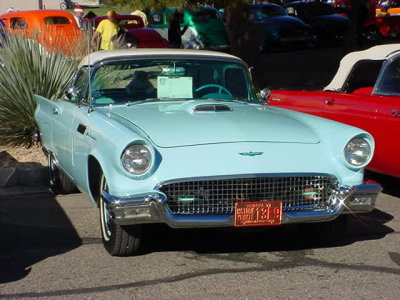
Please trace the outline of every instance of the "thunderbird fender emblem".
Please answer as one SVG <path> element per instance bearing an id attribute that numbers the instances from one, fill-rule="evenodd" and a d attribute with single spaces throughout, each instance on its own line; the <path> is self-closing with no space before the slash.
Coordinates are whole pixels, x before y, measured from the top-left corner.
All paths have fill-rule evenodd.
<path id="1" fill-rule="evenodd" d="M 255 156 L 261 155 L 264 153 L 262 152 L 255 152 L 249 151 L 251 152 L 245 152 L 239 153 L 240 155 L 245 156 L 252 156 L 250 157 Z"/>

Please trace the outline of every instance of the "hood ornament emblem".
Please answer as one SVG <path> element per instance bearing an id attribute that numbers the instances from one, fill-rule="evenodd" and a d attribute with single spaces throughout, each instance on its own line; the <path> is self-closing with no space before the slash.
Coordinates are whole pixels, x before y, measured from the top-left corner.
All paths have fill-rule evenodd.
<path id="1" fill-rule="evenodd" d="M 261 155 L 264 153 L 262 152 L 255 152 L 249 151 L 251 152 L 245 152 L 239 153 L 240 155 L 245 156 L 252 156 L 250 157 Z"/>

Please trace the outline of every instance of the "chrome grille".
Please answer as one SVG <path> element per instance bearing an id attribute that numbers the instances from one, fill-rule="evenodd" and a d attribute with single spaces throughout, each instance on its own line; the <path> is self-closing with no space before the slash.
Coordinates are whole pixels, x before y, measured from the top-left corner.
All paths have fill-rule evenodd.
<path id="1" fill-rule="evenodd" d="M 284 211 L 303 210 L 309 210 L 321 208 L 325 208 L 332 193 L 337 186 L 337 182 L 335 178 L 328 176 L 300 176 L 296 177 L 271 177 L 237 178 L 183 181 L 162 184 L 158 188 L 167 195 L 167 206 L 173 214 L 220 215 L 234 214 L 235 203 L 246 201 L 250 202 L 265 201 L 282 201 L 283 205 Z"/>

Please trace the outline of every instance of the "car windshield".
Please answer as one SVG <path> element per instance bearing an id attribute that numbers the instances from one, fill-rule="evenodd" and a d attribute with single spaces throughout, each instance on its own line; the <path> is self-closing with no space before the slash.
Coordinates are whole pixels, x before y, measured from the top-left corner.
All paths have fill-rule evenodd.
<path id="1" fill-rule="evenodd" d="M 247 70 L 241 63 L 196 59 L 150 59 L 131 61 L 122 61 L 106 63 L 95 69 L 91 82 L 92 100 L 94 105 L 122 104 L 135 101 L 201 99 L 256 101 L 256 95 Z"/>
<path id="2" fill-rule="evenodd" d="M 130 30 L 128 29 L 140 28 L 144 27 L 143 22 L 140 18 L 141 17 L 132 16 L 132 17 L 119 18 L 119 25 L 126 29 Z"/>
<path id="3" fill-rule="evenodd" d="M 218 19 L 218 16 L 216 11 L 210 10 L 200 10 L 195 13 L 194 21 L 200 23 L 209 21 L 211 19 Z"/>
<path id="4" fill-rule="evenodd" d="M 328 15 L 335 14 L 335 11 L 333 7 L 328 4 L 313 2 L 315 3 L 308 3 L 305 5 L 306 9 L 306 10 L 309 15 L 318 16 Z"/>
<path id="5" fill-rule="evenodd" d="M 282 7 L 273 5 L 265 5 L 263 6 L 253 7 L 252 11 L 254 20 L 256 21 L 260 21 L 266 18 L 274 17 L 278 16 L 282 16 L 287 15 L 285 11 Z"/>
<path id="6" fill-rule="evenodd" d="M 71 23 L 69 19 L 65 17 L 58 16 L 54 16 L 52 17 L 47 17 L 44 19 L 44 23 L 48 25 L 64 25 L 69 24 Z"/>
<path id="7" fill-rule="evenodd" d="M 377 87 L 375 92 L 376 94 L 397 96 L 400 95 L 400 57 L 399 57 L 390 62 L 385 63 L 387 64 L 384 70 L 383 74 Z"/>

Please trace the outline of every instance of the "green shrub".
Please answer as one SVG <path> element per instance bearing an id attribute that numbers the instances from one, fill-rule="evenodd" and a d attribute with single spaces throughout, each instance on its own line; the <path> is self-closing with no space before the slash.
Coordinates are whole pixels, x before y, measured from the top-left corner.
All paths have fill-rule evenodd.
<path id="1" fill-rule="evenodd" d="M 34 112 L 36 105 L 33 95 L 37 94 L 50 99 L 55 100 L 61 98 L 64 92 L 72 78 L 80 59 L 76 57 L 67 57 L 62 53 L 58 51 L 45 50 L 41 45 L 34 40 L 11 34 L 7 40 L 3 48 L 0 48 L 0 145 L 5 146 L 24 146 L 29 147 L 34 144 L 33 136 L 37 131 L 37 126 L 34 117 Z"/>

